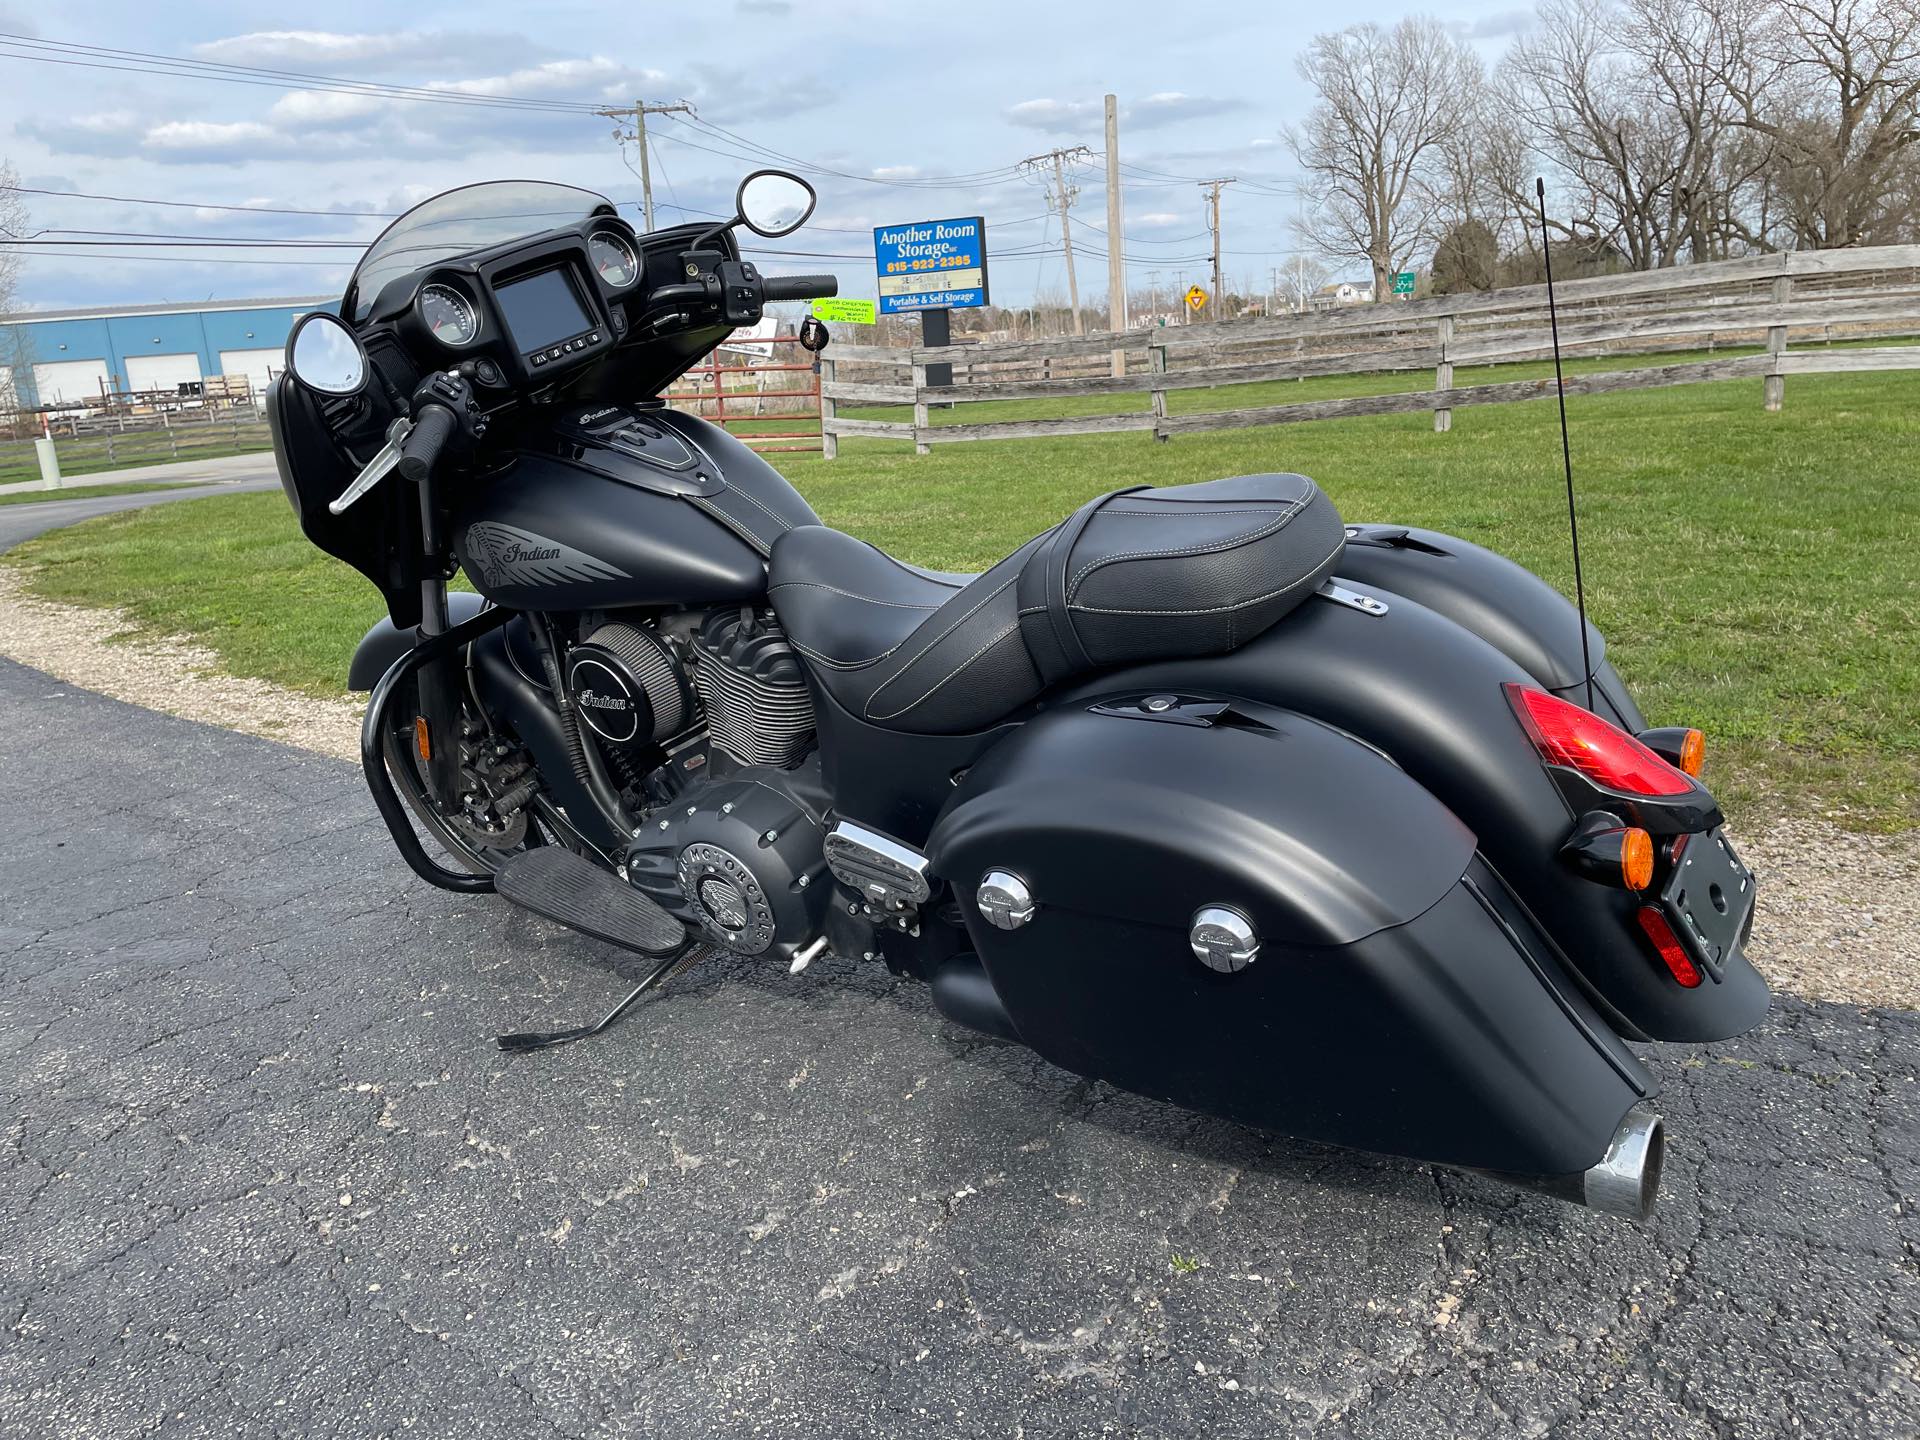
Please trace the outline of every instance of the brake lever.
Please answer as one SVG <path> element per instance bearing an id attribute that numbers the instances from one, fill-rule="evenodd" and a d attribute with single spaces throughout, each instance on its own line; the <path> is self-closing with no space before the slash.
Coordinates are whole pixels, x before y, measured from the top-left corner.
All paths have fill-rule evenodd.
<path id="1" fill-rule="evenodd" d="M 331 514 L 338 515 L 344 512 L 397 466 L 403 445 L 412 428 L 412 420 L 404 414 L 394 420 L 388 429 L 386 442 L 339 497 L 328 505 Z"/>

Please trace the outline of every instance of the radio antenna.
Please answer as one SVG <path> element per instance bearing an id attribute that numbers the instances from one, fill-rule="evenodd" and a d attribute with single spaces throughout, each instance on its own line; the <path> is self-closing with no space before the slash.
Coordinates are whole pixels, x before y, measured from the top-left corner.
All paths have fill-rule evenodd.
<path id="1" fill-rule="evenodd" d="M 1593 669 L 1590 654 L 1582 569 L 1560 347 L 1545 200 L 1544 178 L 1536 176 L 1536 185 L 1555 375 L 1577 605 L 1580 625 L 1581 652 L 1588 710 L 1594 710 Z"/>

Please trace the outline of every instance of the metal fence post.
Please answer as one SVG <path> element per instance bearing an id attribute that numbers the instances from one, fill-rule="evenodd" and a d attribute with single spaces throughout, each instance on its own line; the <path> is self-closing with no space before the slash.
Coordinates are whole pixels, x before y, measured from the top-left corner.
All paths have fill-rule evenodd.
<path id="1" fill-rule="evenodd" d="M 1447 392 L 1453 388 L 1454 368 L 1450 358 L 1454 324 L 1454 316 L 1444 315 L 1437 320 L 1438 363 L 1436 369 L 1435 392 Z M 1434 432 L 1445 433 L 1451 429 L 1452 411 L 1450 407 L 1436 407 L 1434 414 Z"/>
<path id="2" fill-rule="evenodd" d="M 1777 413 L 1783 408 L 1785 375 L 1776 370 L 1763 378 L 1763 402 L 1766 413 Z M 1767 334 L 1767 351 L 1776 366 L 1787 345 L 1788 326 L 1782 325 L 1769 326 Z M 1784 305 L 1790 300 L 1792 283 L 1791 275 L 1781 274 L 1772 281 L 1772 300 L 1777 305 Z M 1787 263 L 1783 256 L 1782 264 Z"/>
<path id="3" fill-rule="evenodd" d="M 831 422 L 837 418 L 837 401 L 827 393 L 834 380 L 836 362 L 822 354 L 818 360 L 817 380 L 820 398 L 821 434 L 822 457 L 827 460 L 838 459 L 838 435 L 831 428 Z"/>

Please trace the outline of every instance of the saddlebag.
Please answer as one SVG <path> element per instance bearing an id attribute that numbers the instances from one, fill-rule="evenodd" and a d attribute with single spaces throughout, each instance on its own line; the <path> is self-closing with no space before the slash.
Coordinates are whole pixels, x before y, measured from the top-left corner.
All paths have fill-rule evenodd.
<path id="1" fill-rule="evenodd" d="M 928 841 L 934 871 L 951 884 L 986 976 L 1013 1033 L 1056 1065 L 1127 1089 L 1268 1130 L 1460 1166 L 1539 1175 L 1584 1171 L 1605 1151 L 1624 1113 L 1654 1085 L 1565 977 L 1549 948 L 1477 854 L 1474 834 L 1381 753 L 1298 713 L 1214 696 L 1132 694 L 1044 714 L 995 747 L 967 773 Z"/>

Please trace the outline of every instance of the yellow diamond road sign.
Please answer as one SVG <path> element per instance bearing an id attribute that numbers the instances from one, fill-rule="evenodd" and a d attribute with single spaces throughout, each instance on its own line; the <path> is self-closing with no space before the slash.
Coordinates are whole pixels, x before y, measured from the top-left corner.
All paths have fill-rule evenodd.
<path id="1" fill-rule="evenodd" d="M 1192 309 L 1196 311 L 1204 306 L 1208 300 L 1207 292 L 1198 285 L 1193 285 L 1185 292 L 1184 299 L 1186 304 Z"/>

